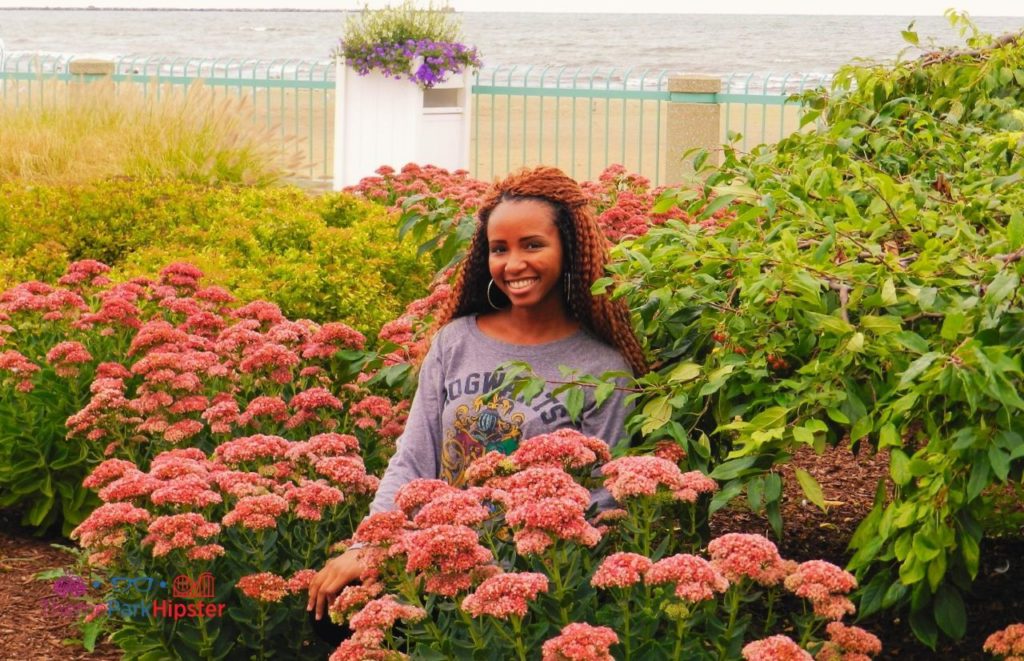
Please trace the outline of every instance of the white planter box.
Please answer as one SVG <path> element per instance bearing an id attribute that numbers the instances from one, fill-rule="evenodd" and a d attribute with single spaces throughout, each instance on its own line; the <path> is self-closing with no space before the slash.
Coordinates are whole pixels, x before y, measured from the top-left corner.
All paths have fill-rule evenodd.
<path id="1" fill-rule="evenodd" d="M 334 190 L 356 184 L 361 178 L 372 175 L 377 168 L 385 164 L 397 170 L 409 162 L 434 165 L 451 170 L 469 167 L 470 96 L 472 76 L 467 71 L 425 91 L 409 80 L 388 78 L 375 71 L 362 77 L 340 60 L 337 64 L 335 109 Z"/>

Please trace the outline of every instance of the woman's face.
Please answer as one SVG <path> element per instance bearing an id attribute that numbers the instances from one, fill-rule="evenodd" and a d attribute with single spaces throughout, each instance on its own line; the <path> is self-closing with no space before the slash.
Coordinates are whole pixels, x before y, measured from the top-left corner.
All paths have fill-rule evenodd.
<path id="1" fill-rule="evenodd" d="M 550 306 L 564 307 L 562 300 L 562 275 L 563 247 L 555 221 L 555 209 L 548 203 L 536 200 L 502 201 L 491 213 L 487 226 L 487 236 L 490 274 L 496 285 L 509 299 L 514 307 L 541 309 Z"/>

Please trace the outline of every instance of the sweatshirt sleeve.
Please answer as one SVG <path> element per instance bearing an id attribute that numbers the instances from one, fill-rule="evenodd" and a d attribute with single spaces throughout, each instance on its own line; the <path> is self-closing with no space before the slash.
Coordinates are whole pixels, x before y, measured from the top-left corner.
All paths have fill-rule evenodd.
<path id="1" fill-rule="evenodd" d="M 441 356 L 441 335 L 435 338 L 421 366 L 416 390 L 404 431 L 396 442 L 396 451 L 389 462 L 370 507 L 370 514 L 396 509 L 394 498 L 398 489 L 412 480 L 420 478 L 437 478 L 442 431 L 441 418 L 445 400 L 444 379 Z"/>

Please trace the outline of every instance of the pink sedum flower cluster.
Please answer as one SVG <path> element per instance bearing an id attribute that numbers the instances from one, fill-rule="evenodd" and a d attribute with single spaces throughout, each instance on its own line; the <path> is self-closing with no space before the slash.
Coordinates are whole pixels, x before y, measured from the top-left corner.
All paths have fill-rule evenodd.
<path id="1" fill-rule="evenodd" d="M 743 658 L 747 661 L 813 661 L 813 657 L 790 638 L 784 635 L 776 635 L 752 642 L 743 647 L 742 652 Z"/>
<path id="2" fill-rule="evenodd" d="M 1006 661 L 1024 661 L 1024 623 L 1016 623 L 1009 626 L 988 636 L 983 645 L 983 650 L 993 655 L 1001 657 Z"/>
<path id="3" fill-rule="evenodd" d="M 584 623 L 570 623 L 563 628 L 558 636 L 545 642 L 542 647 L 542 661 L 615 661 L 609 649 L 620 641 L 612 628 L 604 626 L 595 626 Z"/>
<path id="4" fill-rule="evenodd" d="M 606 478 L 605 486 L 617 501 L 623 502 L 631 498 L 656 496 L 660 493 L 670 494 L 674 499 L 690 503 L 696 502 L 699 495 L 714 493 L 717 489 L 717 482 L 697 471 L 682 473 L 677 463 L 657 456 L 628 456 L 610 461 L 603 466 L 602 471 Z"/>

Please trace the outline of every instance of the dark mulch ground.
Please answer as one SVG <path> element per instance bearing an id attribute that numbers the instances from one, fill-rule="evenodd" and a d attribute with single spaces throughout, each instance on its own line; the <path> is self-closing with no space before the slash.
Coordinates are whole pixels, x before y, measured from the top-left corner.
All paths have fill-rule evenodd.
<path id="1" fill-rule="evenodd" d="M 33 578 L 39 571 L 71 565 L 72 556 L 49 545 L 53 540 L 35 538 L 16 524 L 12 516 L 0 512 L 0 659 L 35 660 L 64 659 L 76 660 L 117 659 L 121 657 L 112 645 L 102 642 L 92 654 L 66 641 L 78 635 L 65 617 L 45 607 L 47 596 L 53 594 L 52 583 Z M 789 467 L 783 469 L 786 487 L 783 506 L 784 536 L 779 545 L 784 557 L 802 561 L 819 557 L 843 566 L 850 556 L 845 547 L 857 524 L 870 509 L 877 481 L 887 474 L 887 456 L 853 455 L 846 449 L 834 449 L 819 457 L 809 451 L 798 454 L 794 463 L 808 470 L 821 483 L 827 500 L 834 502 L 827 515 L 805 501 Z M 988 542 L 982 550 L 982 566 L 973 591 L 967 600 L 970 624 L 966 638 L 958 642 L 942 642 L 935 652 L 923 646 L 914 637 L 906 623 L 890 615 L 859 623 L 883 639 L 883 659 L 942 661 L 964 659 L 983 659 L 981 647 L 987 635 L 1014 622 L 1024 621 L 1024 539 Z M 730 532 L 769 532 L 767 522 L 740 509 L 718 512 L 711 523 L 714 535 Z"/>

